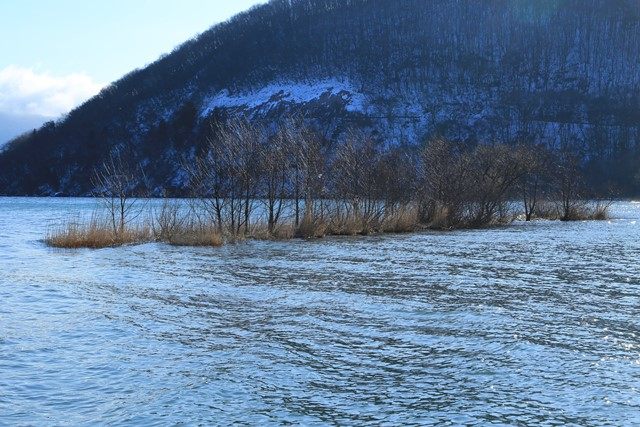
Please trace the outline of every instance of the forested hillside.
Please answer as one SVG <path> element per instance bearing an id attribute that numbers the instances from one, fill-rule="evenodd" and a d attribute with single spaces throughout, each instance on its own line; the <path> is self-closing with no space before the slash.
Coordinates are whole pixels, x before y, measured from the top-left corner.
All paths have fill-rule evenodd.
<path id="1" fill-rule="evenodd" d="M 570 147 L 582 154 L 592 188 L 603 191 L 613 188 L 626 195 L 640 192 L 640 2 L 636 0 L 275 0 L 239 15 L 189 41 L 141 71 L 136 69 L 61 120 L 11 142 L 0 155 L 0 194 L 49 195 L 59 193 L 79 195 L 92 193 L 91 173 L 115 150 L 144 166 L 145 184 L 153 194 L 186 192 L 187 183 L 184 165 L 206 146 L 212 123 L 237 114 L 268 124 L 290 116 L 301 117 L 321 134 L 327 145 L 337 144 L 354 127 L 365 131 L 383 145 L 418 144 L 435 135 L 470 144 L 525 142 Z"/>

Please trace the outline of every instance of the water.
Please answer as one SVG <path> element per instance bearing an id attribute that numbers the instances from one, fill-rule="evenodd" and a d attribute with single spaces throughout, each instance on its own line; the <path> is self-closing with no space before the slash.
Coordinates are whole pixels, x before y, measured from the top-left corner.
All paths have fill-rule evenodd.
<path id="1" fill-rule="evenodd" d="M 48 249 L 40 241 L 47 229 L 77 210 L 88 212 L 95 206 L 91 200 L 0 199 L 0 425 L 78 425 L 269 424 L 342 425 L 453 424 L 530 424 L 623 425 L 640 424 L 640 204 L 618 203 L 611 222 L 566 224 L 541 222 L 485 231 L 272 243 L 254 242 L 216 249 L 173 248 L 154 244 L 116 249 L 69 251 Z"/>

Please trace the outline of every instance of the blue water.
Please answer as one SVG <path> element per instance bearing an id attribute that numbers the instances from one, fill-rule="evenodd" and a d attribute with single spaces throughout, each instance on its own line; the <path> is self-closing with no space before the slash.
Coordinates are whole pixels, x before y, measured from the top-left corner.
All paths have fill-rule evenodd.
<path id="1" fill-rule="evenodd" d="M 155 244 L 117 249 L 69 251 L 49 249 L 40 242 L 46 231 L 78 211 L 89 213 L 95 206 L 92 200 L 0 199 L 0 425 L 117 425 L 232 424 L 379 425 L 418 424 L 640 425 L 640 204 L 620 203 L 614 207 L 614 221 L 567 224 L 552 222 L 521 223 L 495 230 L 284 242 L 250 242 L 217 249 L 174 248 Z"/>

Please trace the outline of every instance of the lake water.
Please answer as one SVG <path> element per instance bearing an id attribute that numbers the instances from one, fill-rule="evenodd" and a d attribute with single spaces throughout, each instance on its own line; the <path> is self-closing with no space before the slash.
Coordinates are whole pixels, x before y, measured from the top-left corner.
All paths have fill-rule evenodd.
<path id="1" fill-rule="evenodd" d="M 564 224 L 555 222 L 520 223 L 494 230 L 284 242 L 252 242 L 216 249 L 175 248 L 153 244 L 115 249 L 70 251 L 49 249 L 40 242 L 47 229 L 78 211 L 88 212 L 95 206 L 92 200 L 0 199 L 0 425 L 80 425 L 267 424 L 344 425 L 452 424 L 617 425 L 640 424 L 640 204 L 617 203 L 612 222 Z"/>

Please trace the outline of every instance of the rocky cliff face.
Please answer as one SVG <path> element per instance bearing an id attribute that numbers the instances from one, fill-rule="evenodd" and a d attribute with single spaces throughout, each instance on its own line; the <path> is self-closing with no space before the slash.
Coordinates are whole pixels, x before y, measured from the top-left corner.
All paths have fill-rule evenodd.
<path id="1" fill-rule="evenodd" d="M 152 188 L 179 191 L 185 184 L 181 163 L 201 148 L 210 122 L 236 113 L 269 122 L 291 114 L 302 115 L 330 141 L 339 141 L 342 134 L 353 126 L 367 130 L 385 144 L 419 143 L 434 133 L 472 143 L 534 141 L 555 145 L 568 144 L 584 149 L 590 162 L 593 182 L 615 182 L 627 192 L 638 190 L 633 181 L 640 157 L 640 3 L 635 0 L 277 0 L 255 8 L 191 40 L 147 68 L 131 73 L 73 112 L 65 120 L 48 125 L 11 143 L 0 156 L 0 194 L 85 194 L 91 191 L 88 175 L 110 151 L 123 149 L 148 169 Z"/>

